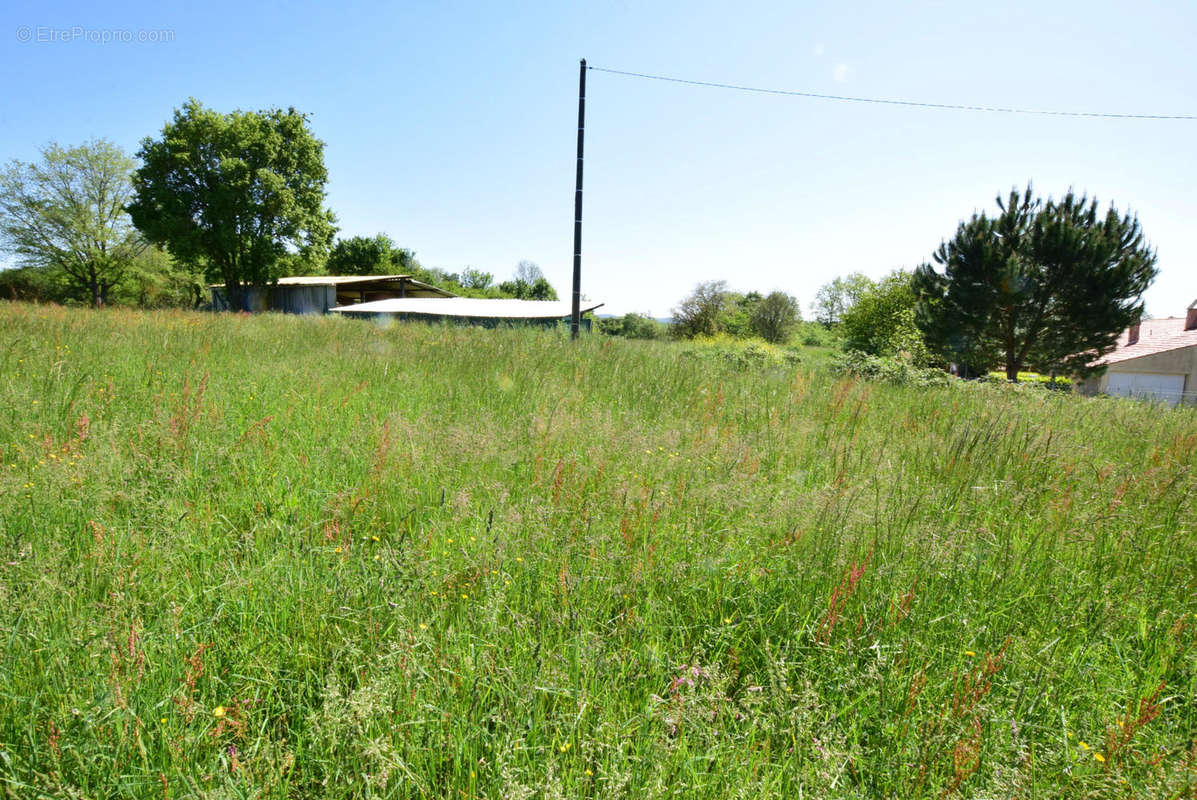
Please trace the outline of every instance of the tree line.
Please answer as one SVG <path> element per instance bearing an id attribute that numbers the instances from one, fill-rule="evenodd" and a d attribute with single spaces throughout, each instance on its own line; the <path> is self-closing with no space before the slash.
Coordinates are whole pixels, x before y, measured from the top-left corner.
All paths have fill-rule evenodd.
<path id="1" fill-rule="evenodd" d="M 422 267 L 413 251 L 399 246 L 385 234 L 336 240 L 336 218 L 326 206 L 324 144 L 312 134 L 307 117 L 293 108 L 219 113 L 192 99 L 175 111 L 158 136 L 143 139 L 134 159 L 106 139 L 71 147 L 47 146 L 36 163 L 14 161 L 0 171 L 0 246 L 15 259 L 18 269 L 0 270 L 0 296 L 105 304 L 201 305 L 207 282 L 223 283 L 232 308 L 244 307 L 248 287 L 265 287 L 285 275 L 406 273 L 466 296 L 556 299 L 556 293 L 536 264 L 522 261 L 509 281 L 470 266 L 458 272 Z M 1030 186 L 997 199 L 997 212 L 975 212 L 919 266 L 874 281 L 859 273 L 836 279 L 818 290 L 813 309 L 818 327 L 850 349 L 975 374 L 1000 366 L 1011 380 L 1024 370 L 1084 376 L 1096 358 L 1112 349 L 1120 332 L 1143 316 L 1142 295 L 1157 275 L 1157 254 L 1146 241 L 1137 217 L 1070 191 L 1059 199 L 1036 197 Z M 673 336 L 753 336 L 775 343 L 820 341 L 812 324 L 803 322 L 796 299 L 782 291 L 735 293 L 723 281 L 703 282 L 673 310 Z M 665 334 L 662 325 L 645 314 L 600 322 L 600 331 L 649 339 Z"/>
<path id="2" fill-rule="evenodd" d="M 248 288 L 268 286 L 282 276 L 298 274 L 408 274 L 463 296 L 557 299 L 557 293 L 534 262 L 521 261 L 510 280 L 496 281 L 494 274 L 470 267 L 454 272 L 421 266 L 413 250 L 399 247 L 386 233 L 335 240 L 337 218 L 325 207 L 327 175 L 323 157 L 324 143 L 313 135 L 307 117 L 293 108 L 219 113 L 192 99 L 175 111 L 158 136 L 143 139 L 134 159 L 109 140 L 97 139 L 72 147 L 49 144 L 36 162 L 12 161 L 0 171 L 0 248 L 15 260 L 16 269 L 0 270 L 0 297 L 103 305 L 198 306 L 206 302 L 206 283 L 224 283 L 231 307 L 243 308 Z"/>
<path id="3" fill-rule="evenodd" d="M 962 376 L 978 376 L 998 368 L 1012 381 L 1023 371 L 1081 377 L 1095 372 L 1094 361 L 1114 348 L 1119 334 L 1144 316 L 1142 296 L 1158 273 L 1156 251 L 1147 243 L 1137 216 L 1108 207 L 1102 211 L 1096 199 L 1070 191 L 1059 199 L 1037 197 L 1029 185 L 996 200 L 997 213 L 976 212 L 933 252 L 931 259 L 912 270 L 895 270 L 876 281 L 859 272 L 835 278 L 818 290 L 812 308 L 816 322 L 833 335 L 844 349 L 872 356 L 902 358 L 917 366 L 950 368 Z M 767 296 L 731 293 L 723 281 L 701 283 L 674 311 L 673 333 L 678 336 L 753 335 L 771 342 L 789 342 L 801 321 L 795 299 L 777 291 Z"/>

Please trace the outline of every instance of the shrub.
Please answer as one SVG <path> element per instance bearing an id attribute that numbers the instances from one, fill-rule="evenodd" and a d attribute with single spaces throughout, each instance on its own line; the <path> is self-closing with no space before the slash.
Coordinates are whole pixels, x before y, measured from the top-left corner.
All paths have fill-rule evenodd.
<path id="1" fill-rule="evenodd" d="M 621 317 L 601 318 L 596 319 L 597 331 L 608 335 L 636 339 L 647 339 L 651 340 L 663 338 L 667 331 L 667 326 L 647 314 L 630 313 Z"/>
<path id="2" fill-rule="evenodd" d="M 882 381 L 898 385 L 933 386 L 943 386 L 952 385 L 957 381 L 954 377 L 942 370 L 917 366 L 905 358 L 893 356 L 875 356 L 855 350 L 850 350 L 835 357 L 831 362 L 831 370 L 837 374 L 858 376 L 865 379 Z"/>
<path id="3" fill-rule="evenodd" d="M 820 323 L 810 322 L 802 322 L 795 338 L 804 346 L 813 347 L 839 347 L 843 341 L 841 337 L 834 328 L 830 328 Z"/>
<path id="4" fill-rule="evenodd" d="M 791 367 L 801 363 L 802 358 L 798 350 L 794 348 L 777 346 L 762 341 L 734 339 L 727 337 L 698 339 L 686 346 L 681 352 L 683 358 L 698 359 L 739 369 L 779 367 Z"/>

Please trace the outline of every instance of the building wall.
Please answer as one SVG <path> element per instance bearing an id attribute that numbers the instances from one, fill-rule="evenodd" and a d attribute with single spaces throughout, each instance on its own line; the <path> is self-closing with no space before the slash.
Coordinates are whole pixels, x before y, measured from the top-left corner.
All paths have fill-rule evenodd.
<path id="1" fill-rule="evenodd" d="M 1104 374 L 1087 379 L 1078 385 L 1078 390 L 1085 394 L 1094 394 L 1105 392 L 1108 386 L 1110 373 L 1146 373 L 1181 374 L 1185 375 L 1184 393 L 1197 393 L 1197 345 L 1188 347 L 1154 354 L 1112 364 Z"/>
<path id="2" fill-rule="evenodd" d="M 297 314 L 324 314 L 336 304 L 336 289 L 330 285 L 315 285 L 311 286 L 275 286 L 270 289 L 270 297 L 269 310 Z"/>
<path id="3" fill-rule="evenodd" d="M 249 311 L 255 312 L 268 311 L 299 314 L 323 314 L 336 305 L 336 289 L 330 285 L 315 285 L 311 286 L 273 286 L 264 291 L 255 287 L 243 287 L 246 305 Z M 223 288 L 213 287 L 211 292 L 213 310 L 222 311 L 230 310 Z"/>

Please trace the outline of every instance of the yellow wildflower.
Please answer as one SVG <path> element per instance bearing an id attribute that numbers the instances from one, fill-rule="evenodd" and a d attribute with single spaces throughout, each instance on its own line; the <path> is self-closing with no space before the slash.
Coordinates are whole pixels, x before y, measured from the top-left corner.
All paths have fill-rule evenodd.
<path id="1" fill-rule="evenodd" d="M 965 655 L 969 657 L 975 657 L 976 653 L 975 652 L 970 650 L 965 650 Z"/>
<path id="2" fill-rule="evenodd" d="M 1088 744 L 1082 740 L 1078 742 L 1078 745 L 1084 750 L 1088 751 L 1090 748 Z"/>
<path id="3" fill-rule="evenodd" d="M 1104 756 L 1100 753 L 1094 752 L 1093 756 L 1096 761 L 1103 764 L 1106 760 Z"/>
<path id="4" fill-rule="evenodd" d="M 217 718 L 223 718 L 226 714 L 226 708 L 223 706 L 218 706 L 213 709 L 213 716 Z"/>
<path id="5" fill-rule="evenodd" d="M 372 537 L 371 535 L 371 541 L 376 543 L 380 541 L 380 539 L 377 535 L 373 535 Z"/>

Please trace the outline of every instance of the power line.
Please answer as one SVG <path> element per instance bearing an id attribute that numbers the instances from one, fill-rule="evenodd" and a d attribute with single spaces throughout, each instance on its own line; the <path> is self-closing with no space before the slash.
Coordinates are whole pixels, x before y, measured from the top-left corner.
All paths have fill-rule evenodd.
<path id="1" fill-rule="evenodd" d="M 825 100 L 934 109 L 1034 115 L 1123 119 L 1158 120 L 1197 120 L 1197 115 L 1139 114 L 1029 109 L 958 104 L 953 104 L 835 95 L 811 92 L 773 89 L 686 79 L 613 69 L 594 66 L 588 66 L 590 70 L 625 76 L 705 87 L 718 88 L 765 94 L 792 96 Z"/>

